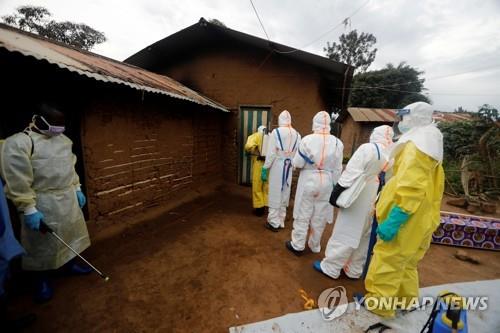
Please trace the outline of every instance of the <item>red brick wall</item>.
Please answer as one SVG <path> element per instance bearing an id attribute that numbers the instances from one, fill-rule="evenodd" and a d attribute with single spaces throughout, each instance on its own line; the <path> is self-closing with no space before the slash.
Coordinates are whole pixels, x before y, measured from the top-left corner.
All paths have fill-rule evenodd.
<path id="1" fill-rule="evenodd" d="M 202 187 L 209 184 L 216 185 L 221 182 L 221 143 L 222 115 L 219 111 L 201 110 L 192 104 L 165 97 L 146 95 L 143 101 L 140 93 L 123 94 L 122 90 L 116 89 L 110 94 L 102 94 L 91 103 L 85 112 L 82 130 L 90 218 L 98 220 L 103 218 L 111 219 L 125 215 L 132 215 L 153 207 L 160 207 L 164 204 L 193 194 Z"/>

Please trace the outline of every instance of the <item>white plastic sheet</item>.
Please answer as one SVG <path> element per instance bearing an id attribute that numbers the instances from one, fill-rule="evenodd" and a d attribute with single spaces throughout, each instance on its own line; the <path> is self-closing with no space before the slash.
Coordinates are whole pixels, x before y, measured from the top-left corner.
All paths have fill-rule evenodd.
<path id="1" fill-rule="evenodd" d="M 344 315 L 332 321 L 324 321 L 318 309 L 295 313 L 255 323 L 230 328 L 229 333 L 262 333 L 266 332 L 279 333 L 304 333 L 308 332 L 321 333 L 344 333 L 349 332 L 354 333 L 363 332 L 371 325 L 381 321 L 392 329 L 384 332 L 402 332 L 407 333 L 420 332 L 428 317 L 432 307 L 428 306 L 426 311 L 416 311 L 398 316 L 394 319 L 384 320 L 362 308 L 359 311 L 355 310 L 355 304 L 353 301 Z M 430 296 L 434 297 L 442 291 L 451 291 L 465 297 L 472 296 L 488 296 L 488 309 L 483 311 L 467 311 L 469 330 L 472 333 L 500 332 L 500 280 L 481 281 L 447 284 L 429 287 L 421 289 L 420 297 Z"/>

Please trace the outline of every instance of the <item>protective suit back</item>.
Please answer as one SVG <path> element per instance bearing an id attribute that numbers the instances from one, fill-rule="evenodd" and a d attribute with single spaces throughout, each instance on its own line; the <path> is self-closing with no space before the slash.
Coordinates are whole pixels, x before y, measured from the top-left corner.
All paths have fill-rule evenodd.
<path id="1" fill-rule="evenodd" d="M 320 252 L 320 239 L 326 223 L 331 223 L 333 219 L 333 208 L 328 201 L 333 185 L 338 179 L 342 170 L 343 143 L 330 133 L 330 116 L 324 111 L 320 111 L 313 119 L 313 134 L 308 135 L 302 139 L 298 152 L 293 160 L 294 167 L 301 169 L 298 182 L 294 205 L 294 229 L 292 233 L 292 245 L 294 249 L 300 251 L 304 249 L 306 236 L 310 224 L 311 236 L 309 240 L 309 246 L 313 252 Z"/>
<path id="2" fill-rule="evenodd" d="M 284 207 L 288 206 L 292 173 L 291 160 L 294 156 L 300 141 L 300 135 L 291 125 L 291 117 L 288 111 L 285 110 L 279 115 L 278 122 L 279 127 L 273 130 L 270 136 L 268 149 L 264 168 L 270 169 L 269 178 L 269 207 L 274 208 Z"/>
<path id="3" fill-rule="evenodd" d="M 261 180 L 261 173 L 264 162 L 263 157 L 263 141 L 266 136 L 264 126 L 260 126 L 257 132 L 249 136 L 245 145 L 245 151 L 251 155 L 252 181 L 252 200 L 254 208 L 260 208 L 267 206 L 268 198 L 268 183 Z"/>
<path id="4" fill-rule="evenodd" d="M 332 235 L 328 242 L 324 258 L 320 265 L 323 273 L 333 278 L 338 278 L 342 269 L 351 278 L 359 278 L 362 274 L 367 255 L 375 200 L 379 184 L 378 175 L 388 164 L 389 152 L 392 145 L 393 132 L 391 127 L 384 125 L 375 128 L 370 138 L 370 143 L 365 143 L 357 149 L 349 161 L 339 180 L 340 185 L 349 189 L 359 179 L 364 179 L 364 186 L 358 196 L 350 206 L 339 210 Z"/>
<path id="5" fill-rule="evenodd" d="M 330 116 L 324 110 L 315 115 L 313 119 L 313 134 L 308 135 L 302 139 L 298 152 L 293 161 L 294 167 L 301 169 L 295 198 L 294 213 L 294 218 L 307 218 L 310 214 L 300 214 L 303 193 L 307 193 L 318 196 L 320 192 L 324 196 L 329 195 L 333 186 L 338 180 L 342 171 L 343 147 L 343 143 L 337 138 L 330 134 Z M 324 216 L 329 223 L 333 218 L 333 208 L 329 205 L 325 208 Z"/>

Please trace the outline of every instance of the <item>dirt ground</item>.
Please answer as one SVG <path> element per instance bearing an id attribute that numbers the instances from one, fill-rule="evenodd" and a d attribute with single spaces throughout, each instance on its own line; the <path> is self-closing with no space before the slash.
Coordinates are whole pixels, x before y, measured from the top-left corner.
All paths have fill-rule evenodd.
<path id="1" fill-rule="evenodd" d="M 346 286 L 350 296 L 356 291 L 363 291 L 363 283 L 342 277 L 337 281 L 330 280 L 312 269 L 312 262 L 323 257 L 319 254 L 309 253 L 299 258 L 292 255 L 284 248 L 284 242 L 290 238 L 291 222 L 280 233 L 272 233 L 264 228 L 264 219 L 251 215 L 249 188 L 230 186 L 219 193 L 182 206 L 160 217 L 128 228 L 117 236 L 96 242 L 84 254 L 112 278 L 107 284 L 94 274 L 82 277 L 60 277 L 55 280 L 55 296 L 51 302 L 43 305 L 34 305 L 28 292 L 17 296 L 11 309 L 13 315 L 31 311 L 37 314 L 38 319 L 31 332 L 227 332 L 231 326 L 268 319 L 288 313 L 302 311 L 303 301 L 297 291 L 303 287 L 315 300 L 324 289 L 337 285 Z M 479 266 L 457 260 L 453 256 L 457 248 L 433 244 L 420 267 L 421 286 L 426 286 L 454 282 L 500 278 L 500 252 L 466 250 L 482 260 Z M 331 232 L 330 225 L 322 238 L 325 244 Z"/>

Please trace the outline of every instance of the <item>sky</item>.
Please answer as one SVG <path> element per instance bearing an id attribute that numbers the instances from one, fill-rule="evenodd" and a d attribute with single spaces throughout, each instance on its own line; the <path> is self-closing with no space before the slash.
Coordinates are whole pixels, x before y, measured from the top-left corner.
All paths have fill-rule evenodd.
<path id="1" fill-rule="evenodd" d="M 253 0 L 269 36 L 273 41 L 323 56 L 327 41 L 337 41 L 340 35 L 353 29 L 374 34 L 377 39 L 377 56 L 369 70 L 380 69 L 390 62 L 396 64 L 403 61 L 425 72 L 425 85 L 436 110 L 452 111 L 459 106 L 475 112 L 479 106 L 486 103 L 500 109 L 500 0 Z M 13 0 L 0 0 L 0 16 L 11 14 L 21 5 L 37 5 L 46 7 L 56 20 L 68 20 L 86 24 L 106 34 L 108 41 L 95 47 L 92 51 L 121 61 L 154 42 L 195 23 L 202 17 L 209 19 L 216 18 L 232 29 L 265 38 L 265 36 L 249 0 Z M 350 15 L 350 24 L 346 27 L 340 23 Z"/>

